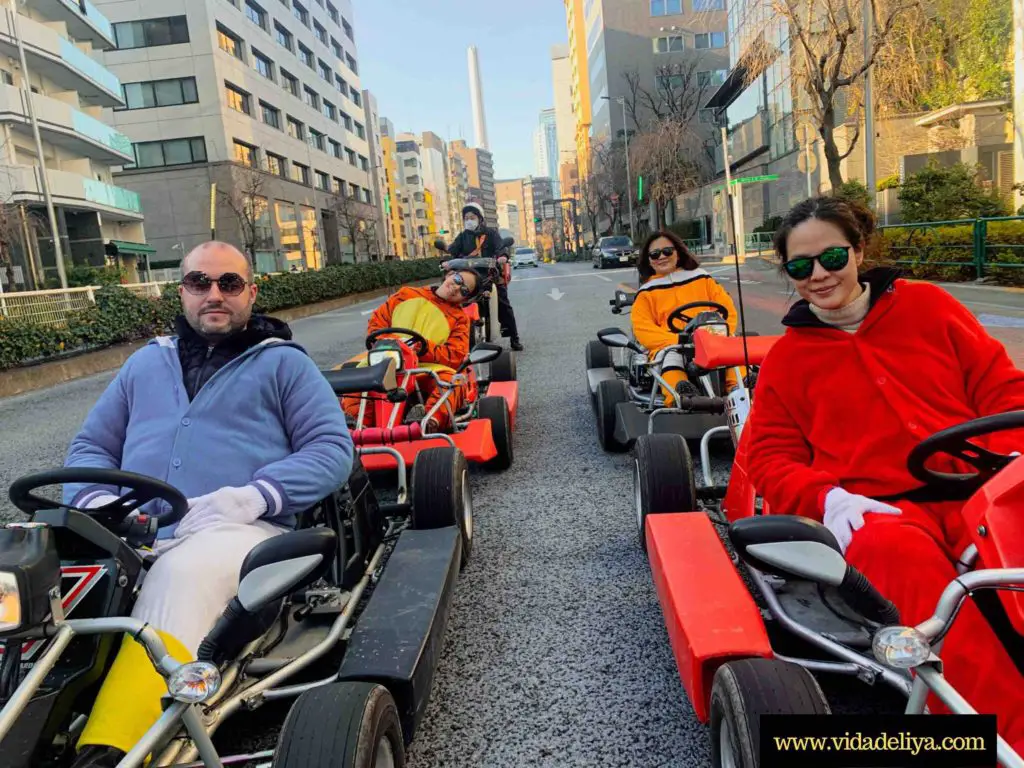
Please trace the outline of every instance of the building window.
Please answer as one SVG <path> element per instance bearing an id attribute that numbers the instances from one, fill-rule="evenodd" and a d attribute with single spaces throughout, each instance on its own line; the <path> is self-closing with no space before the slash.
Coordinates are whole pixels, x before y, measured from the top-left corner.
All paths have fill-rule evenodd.
<path id="1" fill-rule="evenodd" d="M 267 170 L 273 175 L 281 177 L 286 177 L 287 161 L 286 159 L 277 155 L 268 152 L 266 153 L 267 163 Z"/>
<path id="2" fill-rule="evenodd" d="M 341 113 L 341 118 L 342 122 L 347 130 L 352 132 L 353 128 L 353 123 L 351 117 L 343 111 Z"/>
<path id="3" fill-rule="evenodd" d="M 303 123 L 289 116 L 287 119 L 287 131 L 290 136 L 296 139 L 303 140 L 305 139 L 305 128 Z"/>
<path id="4" fill-rule="evenodd" d="M 331 40 L 331 46 L 333 51 L 336 58 L 342 61 L 344 60 L 344 52 L 342 47 L 340 43 L 332 37 Z"/>
<path id="5" fill-rule="evenodd" d="M 320 77 L 328 83 L 332 83 L 332 68 L 321 60 L 318 60 L 318 69 Z"/>
<path id="6" fill-rule="evenodd" d="M 294 162 L 291 164 L 290 177 L 292 180 L 308 186 L 309 184 L 309 169 L 307 166 Z"/>
<path id="7" fill-rule="evenodd" d="M 135 160 L 135 165 L 130 167 L 143 168 L 161 167 L 206 162 L 207 158 L 204 137 L 192 137 L 188 138 L 138 143 L 133 145 Z"/>
<path id="8" fill-rule="evenodd" d="M 199 102 L 195 77 L 182 78 L 123 84 L 124 107 L 114 108 L 119 111 L 180 105 Z"/>
<path id="9" fill-rule="evenodd" d="M 343 156 L 342 151 L 342 145 L 334 139 L 329 139 L 329 143 L 332 155 L 341 160 Z"/>
<path id="10" fill-rule="evenodd" d="M 356 135 L 361 139 L 366 139 L 366 135 L 365 130 L 363 125 L 357 122 L 356 121 L 355 126 Z"/>
<path id="11" fill-rule="evenodd" d="M 347 82 L 339 75 L 335 73 L 335 84 L 338 91 L 342 94 L 347 96 L 349 92 L 349 88 Z"/>
<path id="12" fill-rule="evenodd" d="M 311 128 L 309 132 L 310 138 L 310 144 L 317 149 L 321 151 L 326 151 L 325 146 L 325 135 L 316 130 Z"/>
<path id="13" fill-rule="evenodd" d="M 682 0 L 650 0 L 650 10 L 651 16 L 658 16 L 677 15 L 682 13 Z"/>
<path id="14" fill-rule="evenodd" d="M 682 51 L 684 50 L 684 41 L 681 35 L 668 36 L 658 37 L 653 39 L 653 45 L 654 53 L 659 54 Z"/>
<path id="15" fill-rule="evenodd" d="M 311 69 L 315 69 L 315 58 L 312 52 L 302 44 L 300 42 L 298 45 L 299 52 L 299 56 L 305 65 Z"/>
<path id="16" fill-rule="evenodd" d="M 357 107 L 362 107 L 362 102 L 361 96 L 356 90 L 352 90 L 350 94 L 350 98 Z"/>
<path id="17" fill-rule="evenodd" d="M 697 83 L 699 87 L 718 86 L 723 85 L 728 74 L 728 70 L 720 69 L 722 70 L 704 71 L 697 72 Z"/>
<path id="18" fill-rule="evenodd" d="M 255 69 L 260 74 L 267 79 L 272 81 L 274 80 L 273 67 L 273 62 L 267 57 L 253 49 L 252 51 Z"/>
<path id="19" fill-rule="evenodd" d="M 293 2 L 293 14 L 304 26 L 309 27 L 309 15 L 307 10 L 302 5 L 297 2 Z"/>
<path id="20" fill-rule="evenodd" d="M 685 79 L 683 75 L 675 74 L 677 75 L 659 75 L 657 78 L 657 86 L 659 90 L 666 91 L 676 91 L 684 88 L 685 84 Z"/>
<path id="21" fill-rule="evenodd" d="M 265 10 L 251 0 L 246 0 L 245 7 L 245 14 L 247 18 L 262 29 L 266 31 L 268 27 L 267 14 Z"/>
<path id="22" fill-rule="evenodd" d="M 359 165 L 362 171 L 369 172 L 369 163 L 368 158 L 360 155 L 359 158 Z"/>
<path id="23" fill-rule="evenodd" d="M 725 9 L 724 0 L 692 0 L 692 7 L 694 12 L 709 11 L 721 11 Z"/>
<path id="24" fill-rule="evenodd" d="M 328 35 L 326 31 L 319 23 L 314 21 L 313 26 L 315 35 L 322 44 L 326 46 L 329 44 L 328 39 Z"/>
<path id="25" fill-rule="evenodd" d="M 695 34 L 694 39 L 694 45 L 695 49 L 713 49 L 724 48 L 726 44 L 725 39 L 725 32 L 712 32 L 710 33 L 703 33 Z"/>
<path id="26" fill-rule="evenodd" d="M 320 171 L 315 171 L 316 179 L 316 187 L 324 191 L 330 191 L 330 179 L 329 175 Z"/>
<path id="27" fill-rule="evenodd" d="M 258 163 L 258 151 L 256 147 L 250 145 L 235 139 L 234 142 L 234 158 L 236 162 L 251 167 L 257 167 Z"/>
<path id="28" fill-rule="evenodd" d="M 294 51 L 294 43 L 292 34 L 285 28 L 275 21 L 275 38 L 280 45 L 290 51 Z"/>
<path id="29" fill-rule="evenodd" d="M 332 4 L 328 2 L 326 6 L 327 11 L 329 16 L 334 23 L 337 24 L 339 23 L 339 15 L 337 10 Z"/>
<path id="30" fill-rule="evenodd" d="M 282 85 L 285 90 L 295 97 L 300 97 L 299 88 L 299 80 L 288 72 L 282 69 L 281 74 Z"/>
<path id="31" fill-rule="evenodd" d="M 334 176 L 333 181 L 333 189 L 334 193 L 340 195 L 344 195 L 347 184 L 344 180 Z"/>
<path id="32" fill-rule="evenodd" d="M 243 49 L 244 45 L 239 37 L 218 23 L 217 26 L 218 44 L 221 49 L 236 58 L 244 61 L 244 56 Z"/>
<path id="33" fill-rule="evenodd" d="M 348 68 L 354 73 L 358 74 L 358 69 L 356 60 L 349 54 L 346 53 L 345 57 Z"/>
<path id="34" fill-rule="evenodd" d="M 406 158 L 403 163 L 404 167 L 411 168 L 418 168 L 419 164 L 417 158 Z"/>
<path id="35" fill-rule="evenodd" d="M 715 124 L 715 109 L 701 109 L 699 113 L 699 122 L 706 124 Z"/>
<path id="36" fill-rule="evenodd" d="M 225 83 L 225 91 L 228 107 L 236 111 L 243 113 L 247 115 L 251 115 L 251 98 L 249 94 L 226 82 Z"/>
<path id="37" fill-rule="evenodd" d="M 354 35 L 352 26 L 350 25 L 348 21 L 343 19 L 342 22 L 343 29 L 346 35 L 350 40 L 354 42 Z M 353 69 L 354 72 L 354 66 Z"/>
<path id="38" fill-rule="evenodd" d="M 185 43 L 189 42 L 189 37 L 186 16 L 179 16 L 118 23 L 113 24 L 115 40 L 118 49 L 129 49 Z"/>
<path id="39" fill-rule="evenodd" d="M 337 122 L 337 108 L 330 102 L 324 99 L 322 103 L 322 114 L 333 122 Z"/>
<path id="40" fill-rule="evenodd" d="M 346 148 L 345 150 L 349 164 L 353 166 L 357 166 L 357 155 L 352 149 Z"/>
<path id="41" fill-rule="evenodd" d="M 306 104 L 314 109 L 319 110 L 319 95 L 314 91 L 308 87 L 304 87 L 304 100 Z"/>
<path id="42" fill-rule="evenodd" d="M 280 111 L 276 108 L 266 102 L 260 101 L 262 121 L 266 124 L 277 129 L 281 129 Z"/>

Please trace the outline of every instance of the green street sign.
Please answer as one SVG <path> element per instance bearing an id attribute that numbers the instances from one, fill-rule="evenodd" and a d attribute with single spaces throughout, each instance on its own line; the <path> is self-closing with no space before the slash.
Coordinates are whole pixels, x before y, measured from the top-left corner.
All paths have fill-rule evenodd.
<path id="1" fill-rule="evenodd" d="M 731 180 L 731 185 L 772 181 L 780 179 L 778 174 L 768 174 L 770 175 L 754 176 L 750 177 L 736 178 Z"/>

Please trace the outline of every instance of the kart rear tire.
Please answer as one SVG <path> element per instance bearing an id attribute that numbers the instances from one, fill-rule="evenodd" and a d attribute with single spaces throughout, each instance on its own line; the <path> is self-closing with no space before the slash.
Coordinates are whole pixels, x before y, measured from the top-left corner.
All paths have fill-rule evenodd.
<path id="1" fill-rule="evenodd" d="M 599 340 L 590 340 L 587 346 L 585 356 L 586 366 L 587 370 L 602 368 L 611 368 L 613 365 L 611 349 Z"/>
<path id="2" fill-rule="evenodd" d="M 597 404 L 596 413 L 598 436 L 601 447 L 607 452 L 618 453 L 624 452 L 628 447 L 619 443 L 614 436 L 617 416 L 616 409 L 617 404 L 629 401 L 628 389 L 625 382 L 619 379 L 602 380 L 598 386 L 596 402 Z"/>
<path id="3" fill-rule="evenodd" d="M 511 349 L 503 349 L 499 357 L 490 363 L 490 381 L 499 382 L 517 381 L 517 362 L 515 354 Z"/>
<path id="4" fill-rule="evenodd" d="M 640 436 L 635 443 L 634 477 L 634 493 L 640 546 L 643 551 L 647 551 L 645 530 L 647 517 L 654 514 L 691 512 L 697 510 L 697 502 L 693 460 L 687 442 L 681 435 L 666 433 Z"/>
<path id="5" fill-rule="evenodd" d="M 474 531 L 473 520 L 473 507 L 467 460 L 461 450 L 449 447 L 438 447 L 422 450 L 415 459 L 412 470 L 411 491 L 412 508 L 411 527 L 419 530 L 436 529 L 455 525 L 459 528 L 462 541 L 461 568 L 465 567 L 471 555 Z"/>
<path id="6" fill-rule="evenodd" d="M 508 404 L 504 397 L 491 396 L 482 398 L 478 406 L 478 417 L 491 421 L 492 437 L 497 450 L 497 456 L 484 465 L 486 469 L 501 471 L 508 469 L 512 465 L 514 458 L 513 433 L 511 427 L 511 420 Z"/>
<path id="7" fill-rule="evenodd" d="M 273 768 L 374 768 L 378 765 L 391 765 L 395 768 L 404 768 L 406 763 L 405 746 L 397 707 L 389 691 L 384 687 L 375 683 L 346 681 L 315 688 L 300 695 L 291 708 L 283 726 L 272 761 Z"/>
<path id="8" fill-rule="evenodd" d="M 740 768 L 757 768 L 761 765 L 760 744 L 760 715 L 826 715 L 831 713 L 827 700 L 814 677 L 805 669 L 797 665 L 772 659 L 755 658 L 730 662 L 722 665 L 715 673 L 712 687 L 710 711 L 712 766 L 734 765 Z M 723 754 L 731 754 L 731 759 L 723 759 Z"/>

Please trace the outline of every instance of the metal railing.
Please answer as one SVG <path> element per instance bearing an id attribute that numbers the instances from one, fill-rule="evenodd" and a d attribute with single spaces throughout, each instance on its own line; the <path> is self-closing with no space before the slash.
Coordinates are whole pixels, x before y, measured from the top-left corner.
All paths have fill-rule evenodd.
<path id="1" fill-rule="evenodd" d="M 0 317 L 27 321 L 42 325 L 61 326 L 66 325 L 69 315 L 86 309 L 95 304 L 95 293 L 103 286 L 88 286 L 65 289 L 59 289 L 6 293 L 0 294 Z M 166 283 L 160 282 L 128 284 L 118 286 L 142 297 L 159 298 Z"/>
<path id="2" fill-rule="evenodd" d="M 883 226 L 878 229 L 884 239 L 888 257 L 882 259 L 884 263 L 921 268 L 957 268 L 979 279 L 985 278 L 988 271 L 1005 269 L 1014 270 L 1024 267 L 1024 216 L 952 220 Z M 1022 222 L 1019 234 L 999 231 L 1001 223 Z M 1008 236 L 1012 237 L 1009 241 L 1000 242 Z M 963 258 L 955 258 L 962 253 Z"/>

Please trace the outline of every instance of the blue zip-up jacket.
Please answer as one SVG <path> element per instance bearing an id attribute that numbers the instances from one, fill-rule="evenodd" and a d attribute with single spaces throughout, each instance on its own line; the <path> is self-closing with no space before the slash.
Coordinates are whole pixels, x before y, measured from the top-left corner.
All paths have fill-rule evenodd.
<path id="1" fill-rule="evenodd" d="M 177 348 L 179 336 L 157 337 L 131 356 L 97 402 L 69 447 L 65 466 L 121 469 L 166 481 L 191 499 L 227 486 L 256 486 L 268 502 L 264 520 L 285 527 L 295 527 L 296 517 L 347 482 L 353 463 L 353 442 L 337 398 L 321 372 L 298 343 L 271 337 L 244 351 L 214 373 L 189 402 Z M 63 503 L 81 507 L 98 493 L 122 494 L 120 490 L 109 486 L 66 485 Z M 170 538 L 176 525 L 161 527 L 157 538 Z"/>

